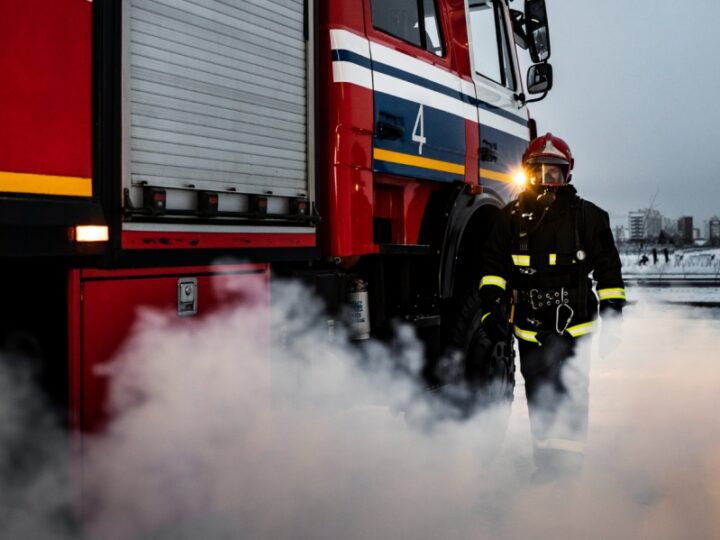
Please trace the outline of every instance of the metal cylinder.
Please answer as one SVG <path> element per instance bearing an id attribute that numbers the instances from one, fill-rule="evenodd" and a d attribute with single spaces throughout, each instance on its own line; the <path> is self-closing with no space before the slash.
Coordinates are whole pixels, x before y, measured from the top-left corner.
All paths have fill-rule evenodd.
<path id="1" fill-rule="evenodd" d="M 359 279 L 355 279 L 349 285 L 347 300 L 350 308 L 349 315 L 349 319 L 350 334 L 353 339 L 360 340 L 369 339 L 370 333 L 369 294 L 368 296 L 367 283 Z"/>

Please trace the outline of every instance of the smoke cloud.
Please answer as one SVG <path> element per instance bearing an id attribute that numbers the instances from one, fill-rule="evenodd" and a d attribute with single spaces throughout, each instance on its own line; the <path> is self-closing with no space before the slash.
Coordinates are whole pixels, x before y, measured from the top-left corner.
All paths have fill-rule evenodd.
<path id="1" fill-rule="evenodd" d="M 720 367 L 714 359 L 720 344 L 720 325 L 708 311 L 701 315 L 642 301 L 627 310 L 623 345 L 606 359 L 592 352 L 589 448 L 581 477 L 540 485 L 532 482 L 532 449 L 521 375 L 508 425 L 506 408 L 496 407 L 461 422 L 443 411 L 443 404 L 419 384 L 423 350 L 410 328 L 400 328 L 394 344 L 351 344 L 341 327 L 329 327 L 319 305 L 303 287 L 289 282 L 273 290 L 273 308 L 269 311 L 247 291 L 233 291 L 246 301 L 192 322 L 153 310 L 140 310 L 133 334 L 106 370 L 112 374 L 111 406 L 113 419 L 103 433 L 84 438 L 82 468 L 84 529 L 88 538 L 118 539 L 405 539 L 635 538 L 654 539 L 720 537 L 720 426 L 713 414 L 720 383 Z M 44 412 L 27 407 L 34 402 L 31 384 L 12 370 L 0 370 L 0 454 L 3 458 L 0 537 L 74 538 L 79 526 L 67 517 L 77 511 L 78 468 L 67 461 L 69 442 Z M 16 478 L 13 457 L 34 446 L 43 449 Z"/>

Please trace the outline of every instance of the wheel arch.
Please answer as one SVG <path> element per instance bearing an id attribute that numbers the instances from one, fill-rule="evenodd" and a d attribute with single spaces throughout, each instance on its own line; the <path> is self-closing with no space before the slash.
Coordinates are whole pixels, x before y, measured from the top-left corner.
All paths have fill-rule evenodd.
<path id="1" fill-rule="evenodd" d="M 505 203 L 493 193 L 485 193 L 473 196 L 463 189 L 455 199 L 449 214 L 441 249 L 438 279 L 439 294 L 440 298 L 453 298 L 458 288 L 464 289 L 471 280 L 479 277 L 479 269 L 482 247 L 491 230 L 495 218 Z M 473 235 L 464 234 L 470 231 L 478 231 Z"/>

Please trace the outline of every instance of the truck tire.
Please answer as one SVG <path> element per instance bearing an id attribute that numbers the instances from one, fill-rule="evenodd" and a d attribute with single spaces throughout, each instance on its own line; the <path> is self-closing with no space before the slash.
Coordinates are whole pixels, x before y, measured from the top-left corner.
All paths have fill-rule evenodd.
<path id="1" fill-rule="evenodd" d="M 515 354 L 511 335 L 504 341 L 494 342 L 487 336 L 480 323 L 482 315 L 480 294 L 478 290 L 473 288 L 467 291 L 461 301 L 456 303 L 455 315 L 448 313 L 447 338 L 448 348 L 459 353 L 462 364 L 463 382 L 467 387 L 470 401 L 470 413 L 498 403 L 508 403 L 512 401 L 515 381 Z"/>

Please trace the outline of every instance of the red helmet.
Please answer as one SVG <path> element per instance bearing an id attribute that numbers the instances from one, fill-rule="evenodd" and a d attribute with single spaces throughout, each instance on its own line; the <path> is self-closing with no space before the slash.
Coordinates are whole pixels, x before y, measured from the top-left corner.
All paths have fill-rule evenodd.
<path id="1" fill-rule="evenodd" d="M 551 187 L 557 187 L 562 186 L 570 182 L 574 161 L 569 147 L 564 140 L 548 133 L 531 141 L 523 155 L 523 164 L 525 168 L 531 185 L 537 185 Z"/>

